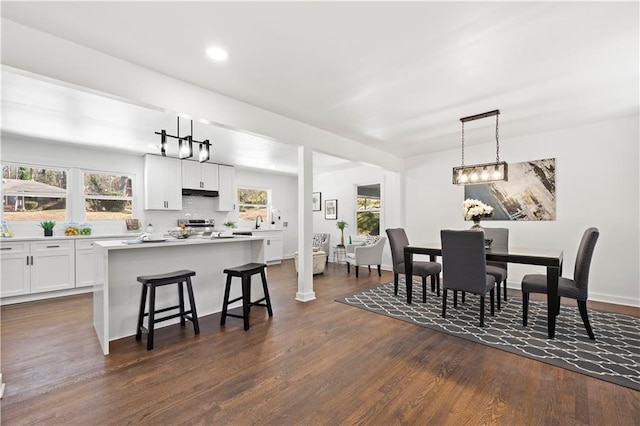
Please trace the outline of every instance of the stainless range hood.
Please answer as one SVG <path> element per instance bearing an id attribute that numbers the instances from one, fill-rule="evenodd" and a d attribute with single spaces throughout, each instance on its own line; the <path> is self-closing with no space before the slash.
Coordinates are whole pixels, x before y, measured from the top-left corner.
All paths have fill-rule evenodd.
<path id="1" fill-rule="evenodd" d="M 193 189 L 187 189 L 183 188 L 182 191 L 182 195 L 193 196 L 214 197 L 218 197 L 220 192 L 216 191 L 207 190 Z"/>

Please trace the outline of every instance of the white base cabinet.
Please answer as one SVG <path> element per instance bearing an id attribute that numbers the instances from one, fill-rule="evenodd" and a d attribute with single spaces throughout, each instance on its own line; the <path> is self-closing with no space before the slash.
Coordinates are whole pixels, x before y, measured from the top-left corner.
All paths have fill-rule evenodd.
<path id="1" fill-rule="evenodd" d="M 11 243 L 3 242 L 0 248 L 0 268 L 1 272 L 0 297 L 6 297 L 22 295 L 30 293 L 30 250 L 28 242 L 23 242 Z"/>
<path id="2" fill-rule="evenodd" d="M 38 242 L 2 242 L 1 251 L 2 285 L 0 289 L 0 297 L 5 297 L 75 288 L 75 264 L 74 241 L 67 241 L 53 240 Z"/>
<path id="3" fill-rule="evenodd" d="M 281 263 L 283 255 L 283 236 L 281 230 L 274 230 L 272 231 L 258 231 L 253 235 L 258 235 L 265 238 L 264 242 L 265 246 L 265 263 Z"/>
<path id="4" fill-rule="evenodd" d="M 80 288 L 93 286 L 95 280 L 94 276 L 95 272 L 94 267 L 94 241 L 88 240 L 76 240 L 75 253 L 75 261 L 76 265 L 75 276 L 75 287 Z M 119 237 L 117 238 L 97 238 L 97 240 L 120 240 L 124 239 Z"/>

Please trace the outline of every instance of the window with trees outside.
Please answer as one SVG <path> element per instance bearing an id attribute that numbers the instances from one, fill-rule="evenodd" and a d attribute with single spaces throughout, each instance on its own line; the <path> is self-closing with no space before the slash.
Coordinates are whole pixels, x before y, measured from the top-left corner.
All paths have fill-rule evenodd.
<path id="1" fill-rule="evenodd" d="M 250 220 L 254 221 L 260 215 L 264 221 L 267 222 L 269 217 L 268 214 L 269 210 L 268 207 L 270 203 L 269 196 L 270 191 L 266 189 L 250 188 L 246 188 L 238 187 L 237 192 L 238 199 L 239 217 L 240 220 Z"/>
<path id="2" fill-rule="evenodd" d="M 3 220 L 17 221 L 26 220 L 38 221 L 49 220 L 65 220 L 67 206 L 67 171 L 60 169 L 33 167 L 25 165 L 3 165 L 2 195 L 3 199 Z"/>
<path id="3" fill-rule="evenodd" d="M 120 220 L 132 218 L 132 203 L 133 199 L 132 184 L 132 177 L 127 175 L 119 175 L 106 173 L 84 172 L 84 184 L 85 216 L 86 220 Z"/>
<path id="4" fill-rule="evenodd" d="M 380 209 L 381 205 L 380 190 L 380 184 L 373 184 L 369 185 L 357 185 L 356 210 L 357 232 L 358 236 L 378 236 L 380 233 Z"/>

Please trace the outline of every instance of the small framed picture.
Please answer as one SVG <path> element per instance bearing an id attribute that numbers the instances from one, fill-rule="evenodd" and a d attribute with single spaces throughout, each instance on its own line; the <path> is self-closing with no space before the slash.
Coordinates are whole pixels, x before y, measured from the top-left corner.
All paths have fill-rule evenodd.
<path id="1" fill-rule="evenodd" d="M 338 203 L 336 199 L 332 199 L 330 200 L 326 200 L 325 203 L 325 219 L 328 220 L 337 220 L 337 217 Z"/>
<path id="2" fill-rule="evenodd" d="M 314 192 L 312 193 L 313 205 L 313 211 L 321 211 L 321 207 L 322 199 L 321 192 Z"/>

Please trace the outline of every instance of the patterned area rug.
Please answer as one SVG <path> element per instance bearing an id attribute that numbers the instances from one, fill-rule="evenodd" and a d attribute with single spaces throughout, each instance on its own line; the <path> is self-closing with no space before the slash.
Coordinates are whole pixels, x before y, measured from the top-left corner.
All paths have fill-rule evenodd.
<path id="1" fill-rule="evenodd" d="M 414 283 L 413 305 L 406 304 L 405 285 L 401 279 L 398 296 L 393 296 L 393 282 L 360 291 L 354 294 L 337 299 L 339 302 L 480 343 L 634 389 L 640 391 L 640 318 L 619 314 L 600 312 L 589 308 L 590 321 L 597 340 L 593 341 L 588 338 L 577 307 L 563 306 L 556 322 L 556 339 L 547 339 L 546 302 L 530 301 L 528 327 L 522 327 L 522 298 L 510 297 L 508 301 L 502 301 L 502 308 L 494 317 L 490 316 L 489 301 L 487 296 L 485 312 L 485 327 L 479 327 L 479 296 L 467 294 L 464 305 L 459 297 L 457 310 L 453 308 L 452 291 L 447 306 L 447 318 L 441 318 L 442 300 L 427 288 L 427 304 L 422 304 L 422 291 L 420 282 Z"/>

